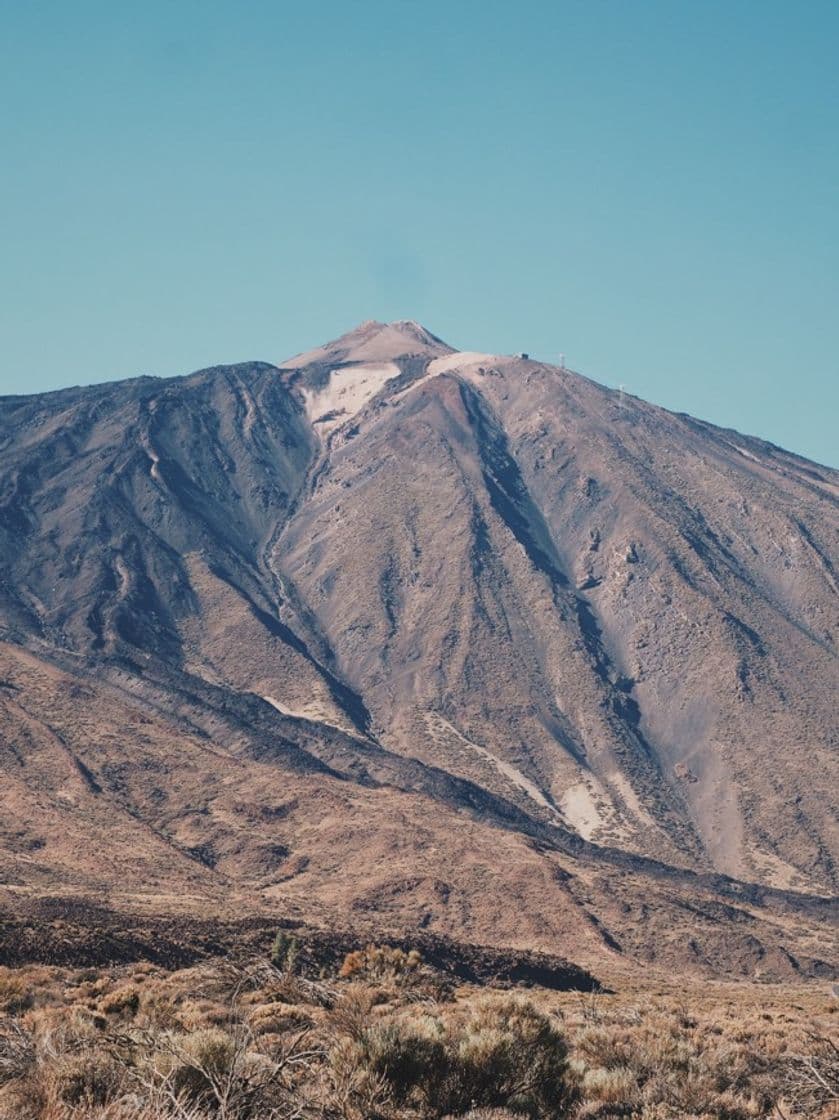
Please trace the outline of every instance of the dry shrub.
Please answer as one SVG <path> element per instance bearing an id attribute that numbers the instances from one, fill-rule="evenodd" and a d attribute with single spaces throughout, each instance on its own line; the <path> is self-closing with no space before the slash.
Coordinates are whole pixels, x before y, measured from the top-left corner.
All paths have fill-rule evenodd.
<path id="1" fill-rule="evenodd" d="M 288 1074 L 309 1058 L 302 1045 L 305 1031 L 271 1047 L 261 1047 L 259 1038 L 242 1023 L 228 1031 L 217 1028 L 207 1028 L 186 1034 L 166 1033 L 148 1038 L 148 1051 L 144 1057 L 134 1055 L 139 1067 L 138 1078 L 152 1096 L 156 1093 L 183 1107 L 202 1109 L 210 1115 L 230 1120 L 268 1120 L 272 1117 L 289 1114 L 290 1103 Z"/>
<path id="2" fill-rule="evenodd" d="M 155 989 L 151 991 L 144 991 L 136 1019 L 139 1024 L 148 1029 L 168 1030 L 176 1027 L 179 1023 L 179 1008 L 176 997 L 164 990 Z"/>
<path id="3" fill-rule="evenodd" d="M 637 1100 L 638 1087 L 636 1077 L 632 1070 L 624 1066 L 615 1066 L 610 1068 L 600 1067 L 586 1070 L 583 1076 L 582 1091 L 586 1099 L 613 1104 L 630 1104 Z"/>
<path id="4" fill-rule="evenodd" d="M 515 1114 L 506 1109 L 486 1108 L 471 1109 L 461 1120 L 518 1120 Z"/>
<path id="5" fill-rule="evenodd" d="M 228 1005 L 240 1006 L 249 1002 L 262 1003 L 279 1002 L 294 1005 L 304 1004 L 326 1008 L 330 1008 L 339 994 L 334 988 L 320 980 L 312 980 L 296 972 L 281 969 L 263 960 L 245 962 L 228 959 L 215 963 L 214 981 L 206 981 L 197 989 L 218 999 L 224 999 Z"/>
<path id="6" fill-rule="evenodd" d="M 41 1008 L 27 1014 L 25 1023 L 35 1036 L 38 1061 L 45 1064 L 64 1053 L 76 1052 L 89 1048 L 94 1049 L 100 1045 L 102 1029 L 108 1021 L 83 1006 L 74 1005 L 69 1007 Z"/>
<path id="7" fill-rule="evenodd" d="M 43 1082 L 36 1076 L 27 1076 L 8 1082 L 0 1088 L 0 1120 L 40 1120 L 44 1111 L 45 1099 Z"/>
<path id="8" fill-rule="evenodd" d="M 281 973 L 272 969 L 269 973 L 258 975 L 255 979 L 262 1002 L 276 1002 L 297 1005 L 303 1004 L 325 1008 L 331 1007 L 337 997 L 337 992 L 330 986 L 320 981 L 313 981 L 294 973 Z"/>
<path id="9" fill-rule="evenodd" d="M 26 1076 L 36 1063 L 36 1053 L 34 1039 L 30 1031 L 17 1021 L 9 1019 L 0 1021 L 0 1085 Z"/>
<path id="10" fill-rule="evenodd" d="M 569 1074 L 566 1042 L 549 1017 L 524 1000 L 510 999 L 482 1001 L 462 1015 L 411 1015 L 375 1023 L 333 1048 L 332 1059 L 342 1086 L 352 1086 L 355 1080 L 368 1095 L 372 1085 L 380 1101 L 387 1099 L 394 1108 L 414 1108 L 420 1116 L 461 1115 L 475 1108 L 503 1108 L 520 1115 L 561 1117 L 569 1114 L 575 1095 Z"/>
<path id="11" fill-rule="evenodd" d="M 583 1016 L 583 1026 L 572 1035 L 575 1057 L 573 1065 L 582 1076 L 582 1093 L 588 1103 L 582 1114 L 587 1117 L 625 1114 L 661 1117 L 713 1117 L 722 1120 L 737 1120 L 770 1115 L 781 1094 L 777 1083 L 776 1032 L 763 1036 L 736 1020 L 728 1031 L 716 1023 L 704 1023 L 680 1002 L 666 1012 L 657 1009 L 628 1020 L 625 1016 L 614 1022 L 602 1009 L 593 1026 L 591 1016 Z"/>
<path id="12" fill-rule="evenodd" d="M 373 1009 L 382 997 L 378 990 L 360 983 L 355 983 L 348 986 L 341 994 L 329 1012 L 328 1022 L 334 1036 L 348 1036 L 356 1041 L 361 1039 L 373 1020 Z"/>
<path id="13" fill-rule="evenodd" d="M 508 998 L 501 1000 L 485 1000 L 479 1003 L 467 1022 L 458 1040 L 458 1064 L 461 1070 L 460 1105 L 505 1106 L 512 1111 L 534 1117 L 544 1114 L 559 1116 L 567 1113 L 575 1098 L 568 1074 L 568 1050 L 564 1036 L 549 1017 L 524 1000 Z"/>
<path id="14" fill-rule="evenodd" d="M 832 1038 L 810 1031 L 806 1040 L 806 1051 L 789 1057 L 784 1064 L 783 1083 L 785 1096 L 801 1115 L 823 1117 L 827 1120 L 835 1120 L 839 1115 L 839 1046 Z"/>
<path id="15" fill-rule="evenodd" d="M 353 951 L 346 956 L 339 971 L 339 978 L 376 986 L 383 990 L 383 996 L 436 1003 L 448 1002 L 453 998 L 454 986 L 451 978 L 424 964 L 420 952 L 414 949 L 407 951 L 395 947 L 370 945 L 364 949 Z"/>
<path id="16" fill-rule="evenodd" d="M 444 1113 L 452 1062 L 447 1051 L 443 1024 L 438 1020 L 427 1017 L 406 1023 L 401 1021 L 374 1024 L 366 1030 L 358 1047 L 360 1062 L 368 1068 L 372 1076 L 386 1085 L 393 1100 L 399 1105 L 417 1100 L 424 1104 L 433 1116 Z"/>
<path id="17" fill-rule="evenodd" d="M 230 1005 L 221 1004 L 209 999 L 185 999 L 174 1008 L 174 1014 L 177 1024 L 185 1030 L 199 1030 L 209 1027 L 227 1027 L 235 1017 L 234 1013 Z"/>
<path id="18" fill-rule="evenodd" d="M 126 1018 L 133 1018 L 140 1005 L 140 994 L 136 986 L 128 985 L 106 994 L 99 1002 L 98 1007 L 104 1015 Z"/>
<path id="19" fill-rule="evenodd" d="M 353 977 L 377 980 L 399 981 L 407 978 L 418 970 L 422 963 L 422 957 L 418 950 L 413 949 L 407 952 L 399 948 L 370 945 L 365 948 L 351 952 L 346 956 L 339 972 L 339 976 L 344 979 Z"/>
<path id="20" fill-rule="evenodd" d="M 112 989 L 112 982 L 109 976 L 96 976 L 90 979 L 89 974 L 85 973 L 83 978 L 79 977 L 77 983 L 68 985 L 65 991 L 65 997 L 68 1002 L 93 1007 Z"/>
<path id="21" fill-rule="evenodd" d="M 606 1069 L 625 1068 L 629 1055 L 623 1038 L 617 1030 L 604 1026 L 589 1026 L 576 1033 L 573 1040 L 575 1052 L 581 1055 L 585 1062 L 592 1067 Z"/>
<path id="22" fill-rule="evenodd" d="M 327 1115 L 337 1115 L 346 1120 L 366 1120 L 393 1115 L 391 1109 L 392 1097 L 389 1085 L 383 1076 L 374 1072 L 366 1059 L 365 1050 L 360 1040 L 347 1036 L 334 1038 L 328 1050 L 324 1072 Z"/>
<path id="23" fill-rule="evenodd" d="M 259 1035 L 270 1033 L 285 1033 L 309 1028 L 314 1025 L 311 1008 L 303 1006 L 270 1003 L 255 1005 L 248 1015 L 248 1024 L 255 1033 Z"/>
<path id="24" fill-rule="evenodd" d="M 146 1053 L 139 1061 L 141 1073 L 151 1083 L 167 1089 L 174 1098 L 193 1104 L 208 1104 L 216 1094 L 216 1089 L 231 1079 L 236 1072 L 237 1050 L 236 1040 L 229 1034 L 218 1028 L 200 1028 L 187 1033 L 163 1032 L 146 1036 Z"/>
<path id="25" fill-rule="evenodd" d="M 352 957 L 349 977 L 331 986 L 257 962 L 215 961 L 173 973 L 115 970 L 113 974 L 44 972 L 27 1007 L 0 1021 L 0 1120 L 336 1120 L 437 1120 L 441 1117 L 499 1120 L 520 1116 L 550 1120 L 573 1116 L 579 1120 L 758 1120 L 827 1120 L 839 1099 L 839 1053 L 827 1037 L 829 1007 L 807 997 L 809 1011 L 786 1000 L 777 1009 L 763 996 L 743 1005 L 740 989 L 724 1003 L 716 994 L 697 992 L 689 1005 L 683 995 L 653 995 L 645 1004 L 629 1005 L 619 995 L 488 997 L 461 990 L 458 1001 L 440 1003 L 428 998 L 423 987 L 426 965 L 408 963 L 409 954 L 389 949 Z M 32 991 L 33 970 L 4 971 L 0 975 L 15 998 Z M 563 1005 L 563 1023 L 539 1009 L 548 999 Z"/>
<path id="26" fill-rule="evenodd" d="M 0 968 L 0 1013 L 12 1016 L 19 1015 L 34 1006 L 35 998 L 34 988 L 26 976 L 7 968 Z"/>
<path id="27" fill-rule="evenodd" d="M 101 1050 L 88 1050 L 64 1055 L 52 1062 L 45 1073 L 59 1100 L 69 1105 L 104 1105 L 118 1094 L 125 1076 L 125 1068 L 107 1053 Z"/>

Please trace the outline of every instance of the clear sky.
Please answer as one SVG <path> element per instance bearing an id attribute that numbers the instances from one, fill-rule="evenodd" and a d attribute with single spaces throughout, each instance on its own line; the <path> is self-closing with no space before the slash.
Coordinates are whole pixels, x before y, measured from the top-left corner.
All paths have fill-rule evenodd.
<path id="1" fill-rule="evenodd" d="M 488 0 L 271 0 L 147 0 L 143 3 L 0 0 L 0 392 L 22 392 L 147 373 L 170 375 L 217 363 L 255 358 L 274 361 L 338 335 L 364 319 L 416 318 L 458 348 L 528 352 L 549 361 L 564 352 L 571 367 L 661 404 L 770 439 L 823 462 L 839 463 L 839 4 L 832 0 L 528 0 L 514 4 Z"/>

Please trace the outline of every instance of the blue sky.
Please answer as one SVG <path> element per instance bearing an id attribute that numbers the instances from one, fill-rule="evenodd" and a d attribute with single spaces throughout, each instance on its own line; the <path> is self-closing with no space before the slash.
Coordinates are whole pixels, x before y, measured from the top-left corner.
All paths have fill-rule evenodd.
<path id="1" fill-rule="evenodd" d="M 839 462 L 839 201 L 839 3 L 761 0 L 557 0 L 545 2 L 279 2 L 11 3 L 0 0 L 0 392 L 22 392 L 147 373 L 171 375 L 211 364 L 255 358 L 275 361 L 341 333 L 363 319 L 416 318 L 455 346 L 555 358 L 563 351 L 574 368 L 661 404 L 770 439 L 823 462 Z"/>

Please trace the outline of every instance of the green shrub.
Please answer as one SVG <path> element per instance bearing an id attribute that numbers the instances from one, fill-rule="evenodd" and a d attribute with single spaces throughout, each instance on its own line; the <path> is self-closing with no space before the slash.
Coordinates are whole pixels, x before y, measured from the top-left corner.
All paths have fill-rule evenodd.
<path id="1" fill-rule="evenodd" d="M 281 929 L 276 935 L 271 952 L 271 963 L 280 970 L 291 973 L 295 972 L 300 950 L 299 942 L 296 937 L 290 935 Z"/>
<path id="2" fill-rule="evenodd" d="M 430 1019 L 424 1023 L 412 1023 L 407 1029 L 402 1023 L 389 1023 L 375 1026 L 366 1031 L 363 1040 L 364 1054 L 371 1073 L 386 1083 L 395 1101 L 402 1103 L 416 1096 L 433 1105 L 438 1094 L 438 1087 L 444 1080 L 451 1064 L 442 1027 L 438 1020 Z"/>

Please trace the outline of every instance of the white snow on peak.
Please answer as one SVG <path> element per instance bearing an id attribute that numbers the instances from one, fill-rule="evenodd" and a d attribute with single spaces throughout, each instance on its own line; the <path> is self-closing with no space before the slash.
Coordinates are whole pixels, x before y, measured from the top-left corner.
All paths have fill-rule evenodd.
<path id="1" fill-rule="evenodd" d="M 428 366 L 427 375 L 432 376 L 449 371 L 479 364 L 492 365 L 504 360 L 497 355 L 479 352 L 458 351 L 433 360 Z"/>
<path id="2" fill-rule="evenodd" d="M 371 362 L 337 367 L 330 371 L 327 383 L 317 390 L 303 389 L 307 413 L 318 434 L 324 436 L 357 414 L 375 394 L 379 392 L 388 381 L 401 373 L 395 362 Z"/>

